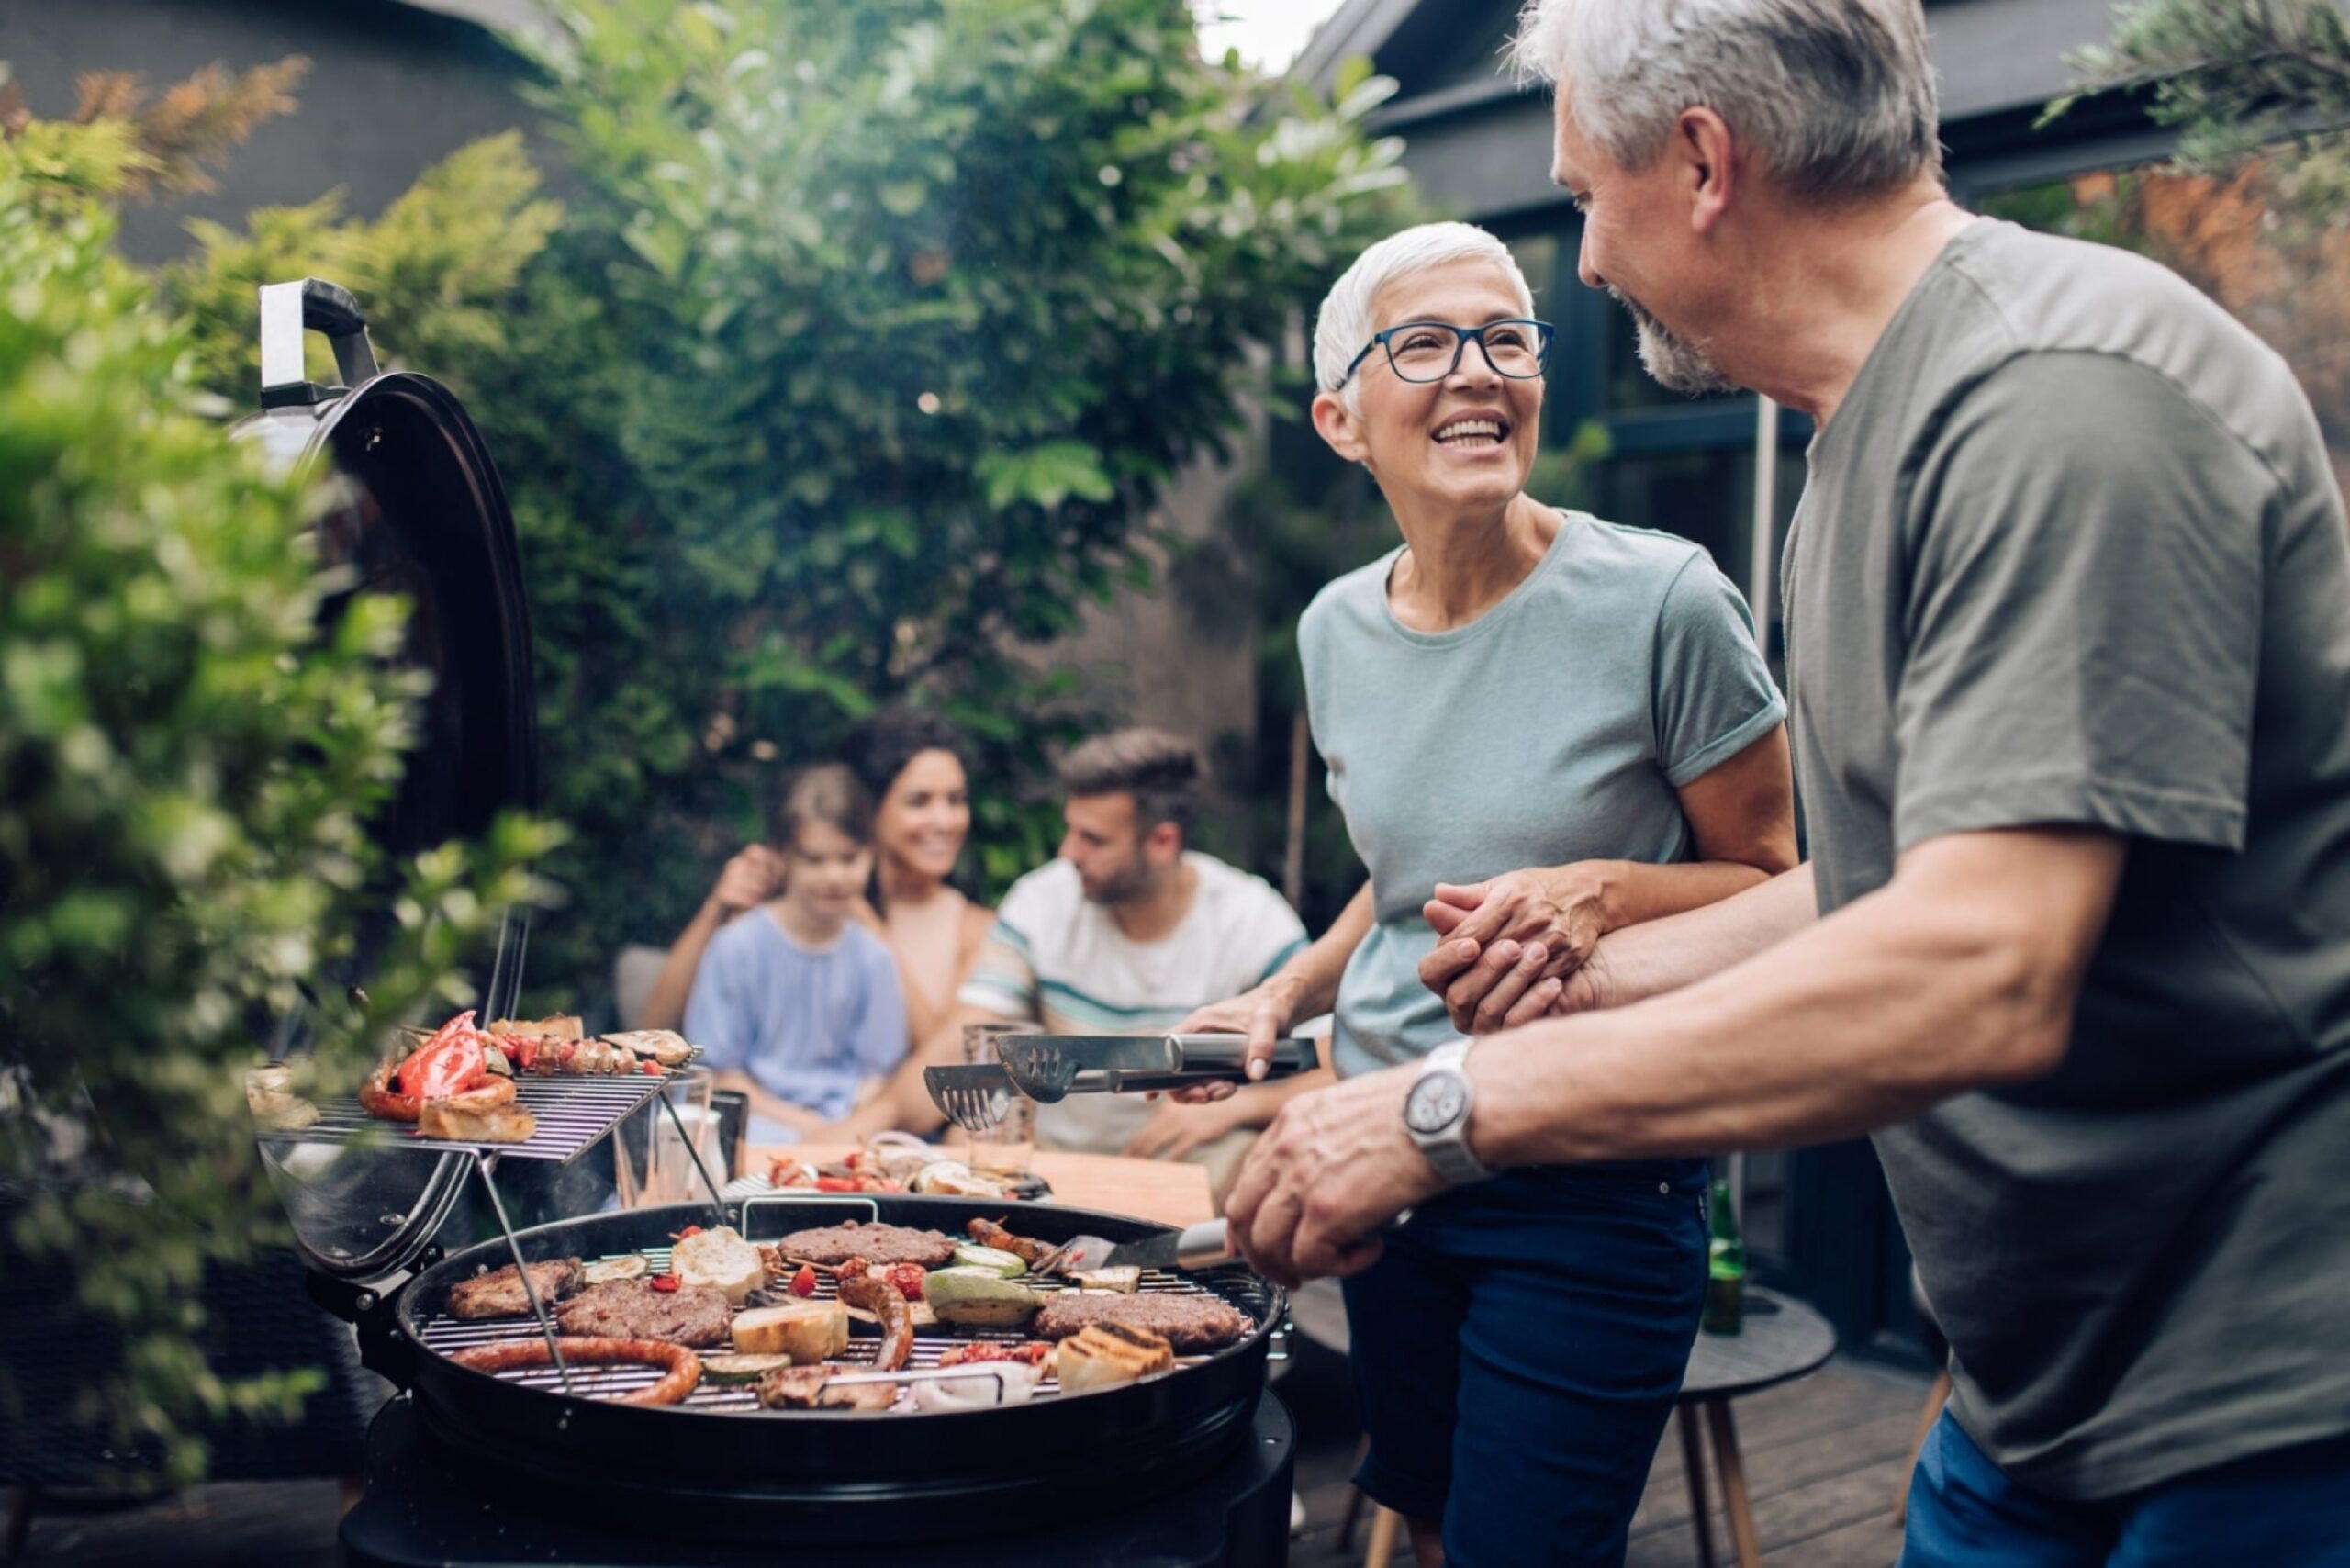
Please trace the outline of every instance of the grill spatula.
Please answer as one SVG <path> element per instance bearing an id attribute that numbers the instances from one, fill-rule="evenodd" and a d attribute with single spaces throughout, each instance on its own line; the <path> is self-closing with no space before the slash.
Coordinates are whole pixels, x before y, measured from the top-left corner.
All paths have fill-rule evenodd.
<path id="1" fill-rule="evenodd" d="M 1226 1220 L 1220 1218 L 1191 1226 L 1179 1232 L 1166 1232 L 1137 1241 L 1117 1244 L 1097 1236 L 1082 1235 L 1071 1238 L 1032 1266 L 1036 1272 L 1064 1276 L 1080 1271 L 1132 1266 L 1147 1271 L 1188 1271 L 1209 1268 L 1235 1260 L 1237 1255 L 1230 1242 Z"/>

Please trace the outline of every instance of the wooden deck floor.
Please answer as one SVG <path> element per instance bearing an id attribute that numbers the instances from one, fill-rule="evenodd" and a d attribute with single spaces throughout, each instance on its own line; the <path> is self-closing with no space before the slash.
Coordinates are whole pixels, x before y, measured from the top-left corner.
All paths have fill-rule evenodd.
<path id="1" fill-rule="evenodd" d="M 1734 1409 L 1764 1562 L 1775 1568 L 1886 1568 L 1899 1555 L 1899 1534 L 1889 1518 L 1927 1386 L 1925 1378 L 1840 1359 L 1809 1378 L 1739 1401 Z M 1298 1483 L 1308 1513 L 1306 1529 L 1292 1540 L 1292 1568 L 1320 1568 L 1364 1561 L 1369 1525 L 1367 1506 L 1351 1551 L 1342 1557 L 1334 1551 L 1338 1520 L 1350 1488 L 1344 1478 L 1353 1461 L 1353 1440 L 1332 1417 L 1351 1416 L 1350 1403 L 1324 1390 L 1325 1372 L 1309 1360 L 1281 1386 L 1304 1428 Z M 1627 1568 L 1689 1568 L 1699 1561 L 1677 1433 L 1669 1428 L 1633 1528 Z M 1709 1472 L 1707 1481 L 1716 1562 L 1728 1565 L 1731 1559 L 1718 1484 Z M 1408 1550 L 1399 1550 L 1394 1562 L 1408 1563 Z"/>
<path id="2" fill-rule="evenodd" d="M 1807 1379 L 1739 1402 L 1735 1411 L 1766 1564 L 1783 1568 L 1887 1568 L 1899 1551 L 1889 1514 L 1925 1385 L 1923 1379 L 1840 1360 Z M 142 1508 L 39 1514 L 22 1562 L 28 1568 L 71 1563 L 76 1568 L 225 1568 L 266 1562 L 276 1568 L 330 1568 L 341 1501 L 337 1483 L 211 1484 Z M 1341 1557 L 1333 1548 L 1358 1439 L 1356 1410 L 1342 1360 L 1307 1346 L 1278 1387 L 1300 1422 L 1297 1484 L 1307 1512 L 1305 1528 L 1292 1540 L 1292 1568 L 1331 1568 L 1362 1562 L 1370 1530 L 1367 1507 L 1352 1551 Z M 1688 1568 L 1697 1561 L 1677 1437 L 1669 1429 L 1633 1529 L 1628 1568 Z M 1727 1565 L 1729 1536 L 1709 1476 L 1717 1559 Z"/>

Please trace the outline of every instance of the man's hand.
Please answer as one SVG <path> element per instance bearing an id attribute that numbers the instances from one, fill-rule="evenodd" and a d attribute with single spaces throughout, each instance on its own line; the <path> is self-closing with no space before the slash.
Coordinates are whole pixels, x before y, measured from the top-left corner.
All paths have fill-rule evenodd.
<path id="1" fill-rule="evenodd" d="M 1129 1157 L 1174 1160 L 1181 1159 L 1199 1148 L 1227 1134 L 1242 1124 L 1228 1099 L 1214 1104 L 1161 1103 L 1124 1148 Z"/>
<path id="2" fill-rule="evenodd" d="M 784 882 L 784 867 L 780 857 L 765 846 L 753 844 L 743 848 L 725 864 L 713 888 L 710 900 L 725 914 L 732 915 L 767 902 L 779 893 Z"/>
<path id="3" fill-rule="evenodd" d="M 1235 1033 L 1248 1036 L 1246 1072 L 1250 1081 L 1260 1080 L 1269 1070 L 1275 1044 L 1293 1024 L 1298 987 L 1294 981 L 1279 973 L 1240 995 L 1197 1009 L 1176 1026 L 1174 1033 Z M 1227 1082 L 1210 1082 L 1173 1092 L 1171 1098 L 1189 1104 L 1203 1104 L 1228 1098 L 1237 1092 L 1237 1086 Z"/>
<path id="4" fill-rule="evenodd" d="M 1526 1002 L 1525 1017 L 1541 1016 L 1564 990 L 1565 980 L 1581 969 L 1608 926 L 1602 880 L 1584 865 L 1516 871 L 1473 885 L 1438 884 L 1423 913 L 1440 940 L 1418 966 L 1421 981 L 1444 999 L 1454 1028 L 1464 1034 L 1488 1033 L 1504 1026 L 1512 1011 Z"/>
<path id="5" fill-rule="evenodd" d="M 1378 1229 L 1406 1208 L 1441 1192 L 1445 1186 L 1405 1132 L 1402 1109 L 1415 1074 L 1407 1067 L 1352 1078 L 1327 1089 L 1303 1095 L 1287 1104 L 1255 1145 L 1225 1204 L 1232 1239 L 1243 1257 L 1264 1276 L 1291 1290 L 1309 1278 L 1353 1273 L 1370 1265 L 1381 1253 Z"/>

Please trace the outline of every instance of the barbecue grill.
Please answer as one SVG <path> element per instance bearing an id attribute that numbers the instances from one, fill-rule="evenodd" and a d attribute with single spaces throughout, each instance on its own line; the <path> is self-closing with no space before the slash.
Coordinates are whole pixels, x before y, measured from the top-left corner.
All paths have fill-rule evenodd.
<path id="1" fill-rule="evenodd" d="M 699 1558 L 726 1540 L 771 1552 L 779 1541 L 863 1545 L 1015 1533 L 1029 1559 L 1064 1540 L 1079 1562 L 1103 1560 L 1065 1521 L 1165 1506 L 1182 1518 L 1236 1520 L 1195 1553 L 1162 1520 L 1153 1562 L 1279 1562 L 1285 1542 L 1289 1428 L 1276 1403 L 1260 1399 L 1287 1307 L 1280 1290 L 1241 1269 L 1147 1277 L 1145 1291 L 1209 1291 L 1247 1313 L 1254 1327 L 1236 1343 L 1125 1386 L 1064 1397 L 1048 1379 L 1031 1402 L 982 1410 L 871 1412 L 761 1410 L 750 1392 L 705 1385 L 678 1406 L 619 1406 L 611 1398 L 654 1380 L 651 1370 L 573 1365 L 488 1375 L 448 1359 L 453 1350 L 555 1333 L 544 1315 L 469 1323 L 444 1312 L 453 1284 L 503 1263 L 644 1253 L 659 1268 L 673 1235 L 689 1224 L 730 1224 L 755 1242 L 855 1217 L 959 1234 L 982 1215 L 1048 1243 L 1081 1234 L 1136 1241 L 1170 1227 L 1053 1205 L 892 1195 L 776 1194 L 728 1199 L 705 1170 L 706 1202 L 514 1226 L 498 1191 L 500 1171 L 570 1167 L 632 1114 L 669 1104 L 657 1078 L 521 1077 L 516 1086 L 539 1127 L 525 1144 L 478 1147 L 429 1141 L 330 1098 L 312 1128 L 262 1137 L 263 1157 L 291 1215 L 311 1298 L 356 1327 L 361 1360 L 402 1391 L 378 1416 L 370 1441 L 370 1493 L 344 1526 L 354 1560 L 480 1562 L 578 1557 L 560 1532 L 595 1527 L 610 1562 L 658 1562 L 668 1548 Z M 262 290 L 263 410 L 241 431 L 285 462 L 331 465 L 337 498 L 319 533 L 328 562 L 351 567 L 357 587 L 403 593 L 415 605 L 408 655 L 434 673 L 423 748 L 376 834 L 399 852 L 480 832 L 499 810 L 536 800 L 536 731 L 530 638 L 511 520 L 496 471 L 475 427 L 448 389 L 420 375 L 378 371 L 357 300 L 314 278 Z M 512 1012 L 527 931 L 510 919 L 482 991 L 485 1017 Z M 444 1255 L 443 1228 L 464 1186 L 477 1180 L 499 1234 Z M 466 1525 L 445 1499 L 462 1484 L 499 1518 L 495 1548 L 456 1545 Z M 299 345 L 306 330 L 325 332 L 345 386 L 309 381 Z M 1023 1336 L 966 1329 L 918 1334 L 912 1366 L 931 1368 L 950 1341 Z M 871 1359 L 878 1332 L 860 1327 L 845 1360 Z"/>

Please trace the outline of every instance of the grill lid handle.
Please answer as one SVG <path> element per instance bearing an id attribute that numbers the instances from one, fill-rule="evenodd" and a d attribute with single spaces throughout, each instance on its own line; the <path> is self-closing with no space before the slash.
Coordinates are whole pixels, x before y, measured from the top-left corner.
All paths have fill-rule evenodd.
<path id="1" fill-rule="evenodd" d="M 260 286 L 261 403 L 263 408 L 318 404 L 332 398 L 378 375 L 379 368 L 368 339 L 363 309 L 352 293 L 331 282 L 316 277 Z M 307 330 L 326 334 L 343 386 L 326 387 L 307 379 L 302 336 Z"/>

